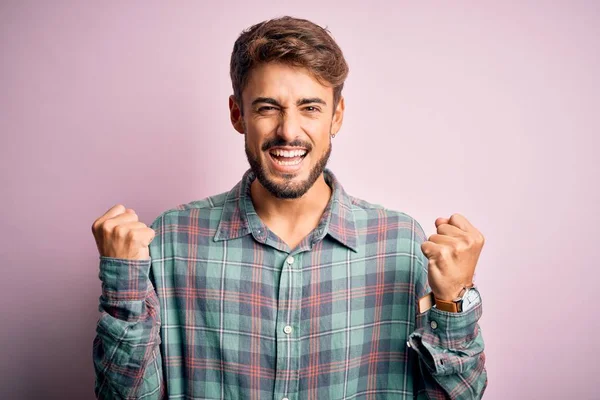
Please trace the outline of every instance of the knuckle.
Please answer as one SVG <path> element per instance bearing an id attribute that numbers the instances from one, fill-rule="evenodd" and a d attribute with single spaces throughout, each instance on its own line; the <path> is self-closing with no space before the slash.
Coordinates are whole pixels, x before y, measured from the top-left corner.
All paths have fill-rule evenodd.
<path id="1" fill-rule="evenodd" d="M 447 246 L 442 246 L 440 249 L 440 253 L 442 257 L 447 259 L 452 257 L 454 252 L 454 251 L 451 247 Z"/>
<path id="2" fill-rule="evenodd" d="M 113 232 L 114 235 L 119 238 L 122 238 L 127 234 L 128 230 L 121 225 L 116 225 L 118 226 L 114 227 Z"/>
<path id="3" fill-rule="evenodd" d="M 134 242 L 136 239 L 136 235 L 135 231 L 131 230 L 130 230 L 125 234 L 125 238 L 127 241 Z"/>
<path id="4" fill-rule="evenodd" d="M 113 228 L 113 223 L 110 222 L 110 221 L 106 221 L 101 225 L 101 229 L 103 233 L 107 235 L 111 233 L 114 227 Z"/>
<path id="5" fill-rule="evenodd" d="M 475 240 L 472 236 L 467 235 L 466 237 L 465 235 L 464 241 L 467 248 L 471 247 L 475 244 Z"/>
<path id="6" fill-rule="evenodd" d="M 451 258 L 456 258 L 458 257 L 460 253 L 460 248 L 459 250 L 458 246 L 452 246 L 450 250 L 449 250 Z"/>

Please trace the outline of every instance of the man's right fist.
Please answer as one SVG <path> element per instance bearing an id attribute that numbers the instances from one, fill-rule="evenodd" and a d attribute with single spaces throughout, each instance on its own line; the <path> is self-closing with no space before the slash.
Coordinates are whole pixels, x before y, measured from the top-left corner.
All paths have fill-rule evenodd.
<path id="1" fill-rule="evenodd" d="M 103 215 L 94 221 L 92 229 L 99 252 L 101 256 L 117 258 L 144 260 L 150 258 L 149 251 L 149 245 L 155 235 L 154 230 L 148 227 L 143 223 L 138 220 L 138 216 L 133 209 L 126 209 L 122 204 L 117 204 L 110 209 Z"/>

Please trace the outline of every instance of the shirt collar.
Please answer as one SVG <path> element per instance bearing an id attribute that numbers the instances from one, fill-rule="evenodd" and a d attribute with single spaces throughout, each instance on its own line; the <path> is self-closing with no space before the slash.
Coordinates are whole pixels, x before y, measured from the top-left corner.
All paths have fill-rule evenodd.
<path id="1" fill-rule="evenodd" d="M 214 239 L 216 241 L 233 239 L 251 233 L 256 240 L 264 243 L 267 237 L 268 229 L 258 216 L 253 205 L 250 193 L 250 186 L 256 175 L 249 168 L 240 180 L 227 194 L 223 207 L 223 211 Z M 357 252 L 357 234 L 351 199 L 333 173 L 327 167 L 324 171 L 324 179 L 332 189 L 332 194 L 315 232 L 315 240 L 321 240 L 324 236 L 329 235 L 347 247 Z"/>

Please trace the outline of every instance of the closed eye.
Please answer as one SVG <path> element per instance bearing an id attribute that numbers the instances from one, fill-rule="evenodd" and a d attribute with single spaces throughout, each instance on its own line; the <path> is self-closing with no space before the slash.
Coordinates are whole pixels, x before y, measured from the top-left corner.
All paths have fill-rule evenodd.
<path id="1" fill-rule="evenodd" d="M 258 109 L 259 112 L 268 110 L 272 109 L 276 109 L 276 107 L 268 106 L 263 106 Z"/>
<path id="2" fill-rule="evenodd" d="M 269 106 L 263 106 L 258 108 L 258 112 L 262 112 L 266 111 L 277 110 L 277 107 Z M 308 106 L 303 109 L 311 113 L 318 112 L 322 111 L 320 109 L 320 108 L 313 106 Z"/>

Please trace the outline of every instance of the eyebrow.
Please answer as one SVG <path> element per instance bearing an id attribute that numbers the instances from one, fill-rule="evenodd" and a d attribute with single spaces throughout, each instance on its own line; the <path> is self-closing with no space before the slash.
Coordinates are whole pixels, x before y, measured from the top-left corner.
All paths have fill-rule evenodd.
<path id="1" fill-rule="evenodd" d="M 301 98 L 296 102 L 296 106 L 301 106 L 307 104 L 317 103 L 322 104 L 326 106 L 326 102 L 320 98 L 316 97 L 310 98 Z M 269 97 L 257 97 L 252 103 L 253 106 L 259 103 L 264 103 L 271 104 L 276 106 L 283 107 L 278 101 L 273 98 Z"/>

